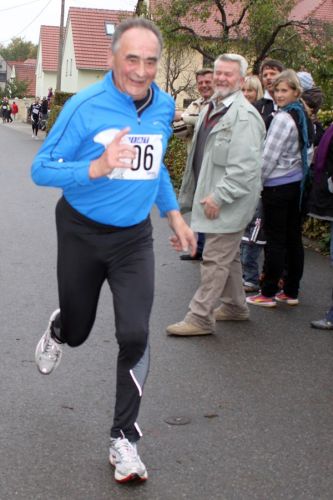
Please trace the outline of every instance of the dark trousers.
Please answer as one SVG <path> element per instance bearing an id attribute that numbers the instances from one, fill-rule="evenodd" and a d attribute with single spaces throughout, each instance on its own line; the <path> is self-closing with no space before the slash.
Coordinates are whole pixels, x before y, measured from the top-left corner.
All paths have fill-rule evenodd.
<path id="1" fill-rule="evenodd" d="M 39 120 L 37 119 L 36 121 L 33 117 L 31 120 L 32 128 L 33 133 L 37 136 L 38 134 Z"/>
<path id="2" fill-rule="evenodd" d="M 205 233 L 202 233 L 198 232 L 197 235 L 197 253 L 202 254 L 204 249 L 205 239 Z"/>
<path id="3" fill-rule="evenodd" d="M 149 370 L 149 349 L 148 345 L 149 319 L 152 306 L 154 289 L 154 260 L 151 223 L 149 218 L 141 223 L 127 228 L 118 228 L 96 223 L 85 217 L 72 208 L 62 197 L 57 205 L 56 212 L 58 243 L 58 277 L 59 299 L 61 313 L 60 320 L 60 339 L 72 347 L 82 344 L 87 338 L 94 324 L 100 291 L 104 281 L 108 281 L 113 296 L 116 336 L 119 347 L 117 370 L 116 399 L 114 421 L 111 430 L 111 437 L 125 437 L 135 442 L 140 436 L 140 431 L 136 423 L 143 386 Z"/>
<path id="4" fill-rule="evenodd" d="M 265 275 L 261 290 L 263 295 L 270 297 L 274 296 L 278 291 L 278 282 L 281 277 L 284 270 L 287 269 L 287 275 L 284 281 L 284 291 L 289 297 L 296 298 L 298 295 L 300 281 L 302 277 L 304 264 L 304 252 L 302 240 L 301 215 L 299 207 L 300 199 L 300 182 L 271 187 L 264 187 L 262 197 L 265 225 L 265 230 L 267 242 L 265 250 L 265 258 L 264 271 Z"/>

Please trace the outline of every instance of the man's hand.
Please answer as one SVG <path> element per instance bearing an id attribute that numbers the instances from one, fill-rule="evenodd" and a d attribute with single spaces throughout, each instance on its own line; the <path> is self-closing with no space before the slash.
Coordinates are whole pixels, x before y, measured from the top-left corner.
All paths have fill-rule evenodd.
<path id="1" fill-rule="evenodd" d="M 175 122 L 180 121 L 182 118 L 183 111 L 179 110 L 177 110 L 175 111 L 174 120 Z"/>
<path id="2" fill-rule="evenodd" d="M 169 224 L 171 228 L 175 234 L 170 237 L 170 242 L 172 247 L 177 251 L 181 251 L 185 252 L 190 251 L 190 255 L 193 256 L 196 254 L 197 243 L 196 238 L 192 230 L 186 223 L 182 216 L 178 210 L 173 210 L 168 212 L 168 218 Z"/>
<path id="3" fill-rule="evenodd" d="M 90 178 L 93 179 L 105 176 L 110 174 L 114 168 L 131 168 L 133 160 L 136 158 L 136 151 L 135 147 L 122 141 L 124 137 L 129 133 L 130 129 L 128 127 L 118 132 L 112 141 L 107 147 L 104 153 L 98 159 L 94 160 L 90 163 L 89 174 Z"/>
<path id="4" fill-rule="evenodd" d="M 207 218 L 212 220 L 218 218 L 220 212 L 220 208 L 216 203 L 211 196 L 207 196 L 200 201 L 201 204 L 204 205 L 204 212 Z"/>

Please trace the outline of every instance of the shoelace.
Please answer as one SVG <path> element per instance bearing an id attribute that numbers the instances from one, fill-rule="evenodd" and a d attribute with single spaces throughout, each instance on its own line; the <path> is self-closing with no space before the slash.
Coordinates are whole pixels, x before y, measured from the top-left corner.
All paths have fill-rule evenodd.
<path id="1" fill-rule="evenodd" d="M 138 458 L 136 448 L 127 440 L 123 439 L 116 444 L 115 448 L 116 450 L 119 454 L 122 460 L 124 459 L 128 462 L 136 462 Z"/>
<path id="2" fill-rule="evenodd" d="M 59 356 L 59 352 L 58 349 L 55 349 L 55 341 L 50 337 L 49 337 L 45 346 L 45 353 L 50 359 L 55 358 L 55 359 Z"/>

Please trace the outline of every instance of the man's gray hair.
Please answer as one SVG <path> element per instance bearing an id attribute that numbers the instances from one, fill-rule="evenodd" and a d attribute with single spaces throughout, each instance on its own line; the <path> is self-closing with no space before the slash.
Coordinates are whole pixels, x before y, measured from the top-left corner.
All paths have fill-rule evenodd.
<path id="1" fill-rule="evenodd" d="M 240 69 L 240 73 L 242 77 L 245 77 L 247 72 L 248 67 L 248 63 L 246 59 L 242 56 L 238 54 L 230 53 L 226 53 L 217 57 L 217 58 L 214 63 L 214 69 L 216 69 L 216 66 L 218 62 L 223 61 L 228 61 L 237 62 L 239 65 Z"/>
<path id="2" fill-rule="evenodd" d="M 151 21 L 147 19 L 139 17 L 132 17 L 134 18 L 129 18 L 121 22 L 116 28 L 114 33 L 112 37 L 112 52 L 115 53 L 119 48 L 120 43 L 120 39 L 123 34 L 130 29 L 135 28 L 145 29 L 150 31 L 155 34 L 158 40 L 160 47 L 160 54 L 162 53 L 163 45 L 163 40 L 162 35 L 158 27 Z"/>

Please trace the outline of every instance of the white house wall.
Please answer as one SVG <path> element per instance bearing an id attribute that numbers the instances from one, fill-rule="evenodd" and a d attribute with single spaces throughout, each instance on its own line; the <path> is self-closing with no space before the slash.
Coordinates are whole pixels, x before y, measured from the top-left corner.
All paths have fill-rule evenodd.
<path id="1" fill-rule="evenodd" d="M 67 92 L 76 93 L 78 90 L 78 71 L 76 65 L 74 47 L 73 41 L 72 26 L 70 21 L 65 36 L 62 64 L 61 89 L 62 91 Z"/>
<path id="2" fill-rule="evenodd" d="M 41 96 L 43 87 L 43 82 L 44 78 L 42 70 L 42 43 L 41 38 L 38 47 L 37 55 L 36 74 L 36 82 L 35 95 L 37 96 Z"/>
<path id="3" fill-rule="evenodd" d="M 56 86 L 57 76 L 56 72 L 47 71 L 43 72 L 43 77 L 42 92 L 36 96 L 40 97 L 47 97 L 49 88 L 52 87 L 53 91 L 55 90 Z"/>
<path id="4" fill-rule="evenodd" d="M 86 87 L 103 79 L 103 78 L 106 73 L 105 71 L 89 70 L 79 70 L 78 77 L 78 90 L 80 90 Z"/>
<path id="5" fill-rule="evenodd" d="M 36 74 L 36 90 L 35 95 L 38 97 L 47 97 L 48 93 L 48 90 L 51 86 L 55 90 L 57 76 L 55 71 L 42 71 L 43 62 L 42 59 L 42 44 L 41 40 L 38 49 L 37 57 Z"/>

